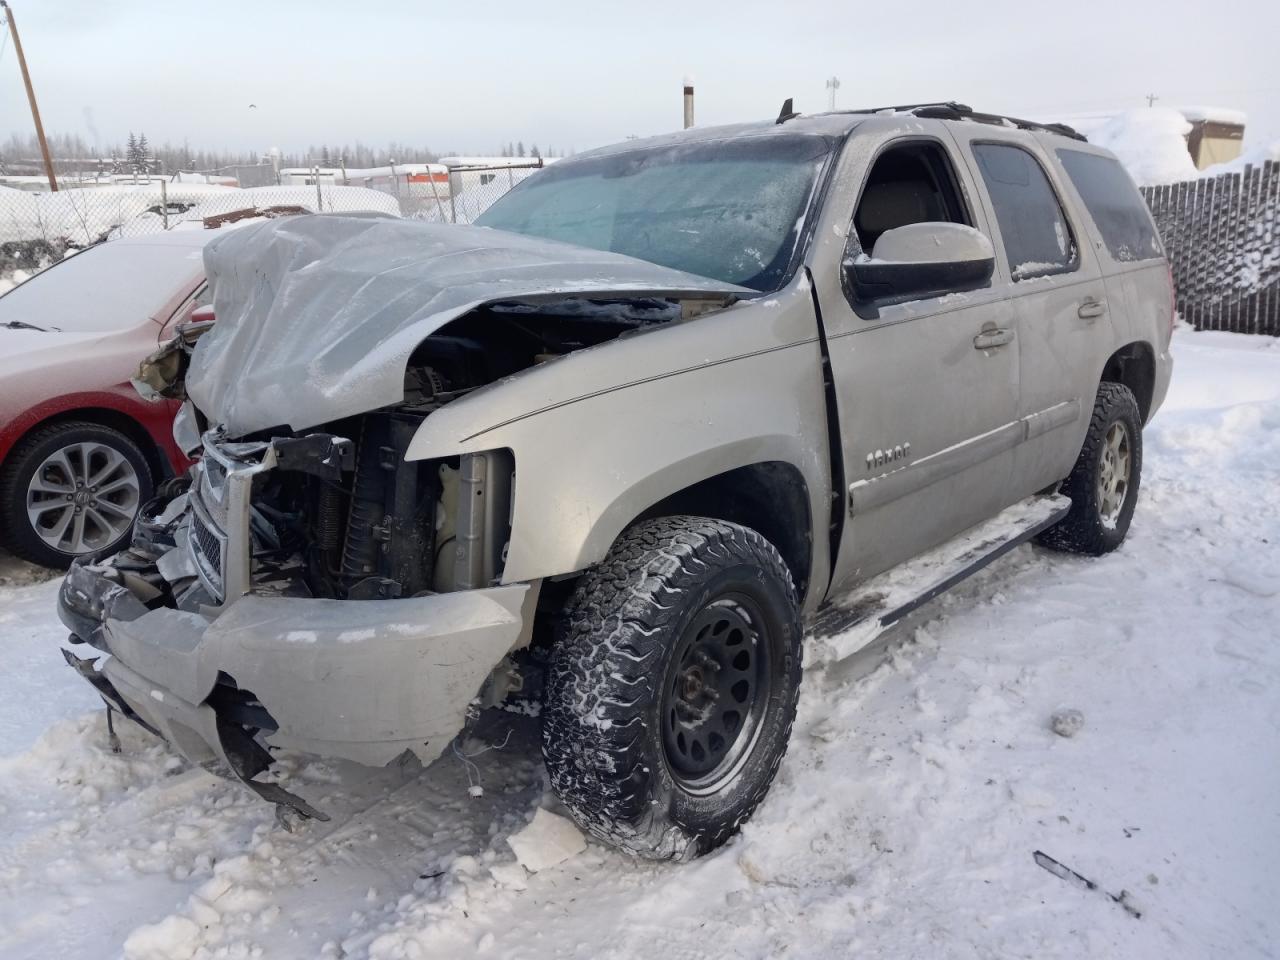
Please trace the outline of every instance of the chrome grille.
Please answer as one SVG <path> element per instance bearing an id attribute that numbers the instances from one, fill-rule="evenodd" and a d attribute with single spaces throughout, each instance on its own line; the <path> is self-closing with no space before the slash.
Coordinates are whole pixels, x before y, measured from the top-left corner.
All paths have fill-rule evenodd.
<path id="1" fill-rule="evenodd" d="M 192 525 L 192 535 L 196 543 L 197 549 L 208 559 L 212 561 L 219 567 L 221 566 L 221 545 L 218 539 L 205 524 L 196 518 Z"/>
<path id="2" fill-rule="evenodd" d="M 218 599 L 223 599 L 223 577 L 225 550 L 225 536 L 221 534 L 206 516 L 200 501 L 196 498 L 191 514 L 189 533 L 192 555 L 201 578 Z"/>
<path id="3" fill-rule="evenodd" d="M 196 476 L 189 498 L 188 550 L 203 584 L 221 606 L 249 592 L 251 574 L 250 501 L 254 477 L 275 465 L 268 443 L 222 443 L 214 430 L 203 436 L 204 453 L 196 467 Z"/>

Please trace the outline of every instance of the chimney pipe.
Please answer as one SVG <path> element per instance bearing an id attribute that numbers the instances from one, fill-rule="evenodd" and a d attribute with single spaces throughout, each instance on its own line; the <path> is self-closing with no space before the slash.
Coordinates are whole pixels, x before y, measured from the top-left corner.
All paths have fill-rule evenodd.
<path id="1" fill-rule="evenodd" d="M 691 128 L 694 124 L 694 90 L 692 77 L 686 77 L 684 81 L 683 92 L 683 125 L 685 129 Z"/>

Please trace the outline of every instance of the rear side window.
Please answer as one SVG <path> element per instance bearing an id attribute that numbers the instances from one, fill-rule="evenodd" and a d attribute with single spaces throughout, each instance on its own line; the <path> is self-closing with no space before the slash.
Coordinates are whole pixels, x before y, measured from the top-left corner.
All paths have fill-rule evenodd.
<path id="1" fill-rule="evenodd" d="M 1149 212 L 1139 193 L 1117 160 L 1070 149 L 1059 149 L 1056 154 L 1094 221 L 1112 259 L 1118 262 L 1130 262 L 1160 257 L 1163 252 Z"/>
<path id="2" fill-rule="evenodd" d="M 1031 154 L 1019 147 L 1002 144 L 979 143 L 972 148 L 993 204 L 1010 270 L 1015 280 L 1072 271 L 1077 263 L 1076 246 L 1060 202 L 1038 161 Z"/>

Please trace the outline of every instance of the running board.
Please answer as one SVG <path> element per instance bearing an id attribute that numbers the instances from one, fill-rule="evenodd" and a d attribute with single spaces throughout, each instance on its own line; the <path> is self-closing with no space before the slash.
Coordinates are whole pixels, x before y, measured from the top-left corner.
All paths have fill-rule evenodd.
<path id="1" fill-rule="evenodd" d="M 946 591 L 1066 517 L 1072 504 L 1069 498 L 1058 494 L 1028 498 L 943 544 L 860 585 L 850 593 L 821 607 L 809 620 L 806 631 L 819 640 L 855 631 L 857 635 L 849 638 L 854 648 L 845 650 L 846 643 L 837 644 L 836 659 L 855 652 L 883 631 Z"/>

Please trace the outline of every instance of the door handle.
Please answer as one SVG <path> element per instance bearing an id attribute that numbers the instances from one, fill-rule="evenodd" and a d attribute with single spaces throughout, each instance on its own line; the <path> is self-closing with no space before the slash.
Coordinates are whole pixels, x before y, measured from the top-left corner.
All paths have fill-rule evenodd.
<path id="1" fill-rule="evenodd" d="M 1014 338 L 1013 330 L 1006 328 L 984 328 L 973 340 L 974 349 L 985 350 L 999 347 L 1009 344 Z"/>
<path id="2" fill-rule="evenodd" d="M 1105 300 L 1092 297 L 1088 297 L 1080 303 L 1077 311 L 1080 318 L 1087 319 L 1095 319 L 1103 315 L 1106 310 Z"/>

